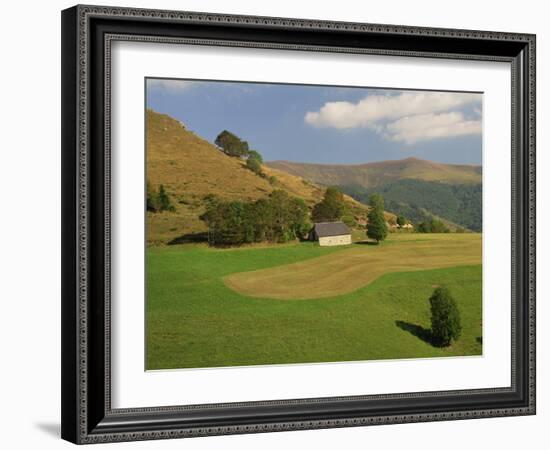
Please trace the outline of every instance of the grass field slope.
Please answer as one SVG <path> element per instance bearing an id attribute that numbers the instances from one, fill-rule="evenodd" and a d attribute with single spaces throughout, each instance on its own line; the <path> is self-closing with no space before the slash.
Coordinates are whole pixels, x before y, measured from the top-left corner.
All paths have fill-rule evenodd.
<path id="1" fill-rule="evenodd" d="M 162 183 L 177 196 L 200 198 L 208 194 L 213 194 L 223 199 L 254 200 L 265 196 L 275 189 L 267 179 L 258 176 L 248 169 L 243 160 L 225 155 L 209 142 L 185 128 L 181 123 L 167 115 L 147 110 L 147 177 L 154 185 Z M 291 176 L 287 176 L 287 181 L 293 182 L 291 191 L 307 200 L 312 200 L 320 197 L 321 192 L 320 188 L 311 184 L 297 182 Z"/>
<path id="2" fill-rule="evenodd" d="M 349 247 L 322 247 L 310 242 L 214 250 L 202 244 L 152 247 L 147 250 L 147 313 L 146 334 L 147 344 L 146 367 L 152 369 L 211 367 L 341 361 L 480 355 L 482 351 L 482 327 L 481 238 L 472 234 L 426 235 L 392 234 L 387 241 L 378 246 L 355 244 Z M 447 286 L 456 298 L 462 319 L 463 331 L 460 339 L 447 348 L 434 347 L 426 338 L 430 325 L 429 297 L 436 286 Z M 281 283 L 295 284 L 297 294 L 288 293 L 273 292 L 266 281 L 274 279 Z M 338 287 L 328 296 L 315 285 L 332 274 L 331 282 Z M 242 284 L 230 286 L 229 279 Z M 243 274 L 254 282 L 248 285 Z M 302 296 L 305 289 L 312 292 Z"/>
<path id="3" fill-rule="evenodd" d="M 267 177 L 260 177 L 247 168 L 244 161 L 238 158 L 227 156 L 212 144 L 189 130 L 180 122 L 167 115 L 158 113 L 149 109 L 146 114 L 147 126 L 146 142 L 147 146 L 147 179 L 155 188 L 163 183 L 175 207 L 175 212 L 147 213 L 147 244 L 166 244 L 184 235 L 191 235 L 206 231 L 206 226 L 199 218 L 205 209 L 204 196 L 213 195 L 225 200 L 251 201 L 267 196 L 275 189 L 282 189 L 294 196 L 302 198 L 311 206 L 322 199 L 324 188 L 295 175 L 266 166 L 262 167 Z M 366 214 L 366 206 L 346 195 L 347 202 L 356 214 Z M 275 177 L 277 181 L 268 181 L 271 176 Z"/>
<path id="4" fill-rule="evenodd" d="M 436 181 L 454 184 L 474 184 L 481 183 L 481 166 L 444 164 L 411 157 L 405 159 L 350 165 L 300 163 L 285 161 L 272 161 L 267 163 L 268 166 L 300 177 L 310 181 L 324 185 L 330 185 L 349 186 L 353 185 L 368 188 L 382 185 L 404 179 L 414 179 L 426 181 Z"/>
<path id="5" fill-rule="evenodd" d="M 293 300 L 329 297 L 352 292 L 368 284 L 386 273 L 414 271 L 463 265 L 479 264 L 481 260 L 481 234 L 468 234 L 458 240 L 455 234 L 436 234 L 425 240 L 417 234 L 402 234 L 399 239 L 365 249 L 365 244 L 359 244 L 340 252 L 337 258 L 330 255 L 296 263 L 260 270 L 236 273 L 223 278 L 227 286 L 244 295 L 262 298 L 271 298 Z"/>

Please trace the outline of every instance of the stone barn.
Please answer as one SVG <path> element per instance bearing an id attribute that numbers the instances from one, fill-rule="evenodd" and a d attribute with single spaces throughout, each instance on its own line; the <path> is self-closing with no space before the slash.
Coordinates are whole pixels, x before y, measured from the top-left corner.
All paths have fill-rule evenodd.
<path id="1" fill-rule="evenodd" d="M 351 236 L 351 231 L 347 225 L 342 222 L 323 222 L 319 223 L 315 223 L 314 227 L 310 235 L 311 240 L 318 240 L 320 246 L 327 246 L 348 245 L 352 243 Z"/>

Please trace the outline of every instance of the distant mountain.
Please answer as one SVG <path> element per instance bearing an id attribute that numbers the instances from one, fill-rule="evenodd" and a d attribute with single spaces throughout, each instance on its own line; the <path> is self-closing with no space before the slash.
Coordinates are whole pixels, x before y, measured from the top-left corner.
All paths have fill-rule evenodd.
<path id="1" fill-rule="evenodd" d="M 300 163 L 285 161 L 273 161 L 265 163 L 270 167 L 301 177 L 309 181 L 323 185 L 358 186 L 370 188 L 405 179 L 413 179 L 427 181 L 435 181 L 453 184 L 480 184 L 482 175 L 481 166 L 446 164 L 429 161 L 411 157 L 406 159 L 350 165 Z"/>
<path id="2" fill-rule="evenodd" d="M 299 163 L 284 161 L 267 162 L 268 166 L 302 178 L 311 182 L 327 186 L 331 185 L 340 186 L 344 192 L 362 203 L 368 202 L 369 195 L 375 192 L 384 196 L 386 211 L 402 216 L 417 223 L 431 217 L 437 217 L 449 222 L 454 229 L 457 225 L 475 231 L 481 231 L 482 210 L 481 206 L 482 194 L 481 187 L 482 173 L 481 166 L 445 164 L 414 158 L 353 165 L 319 164 Z"/>
<path id="3" fill-rule="evenodd" d="M 186 128 L 184 124 L 167 115 L 147 110 L 147 180 L 155 190 L 162 184 L 175 206 L 175 211 L 168 211 L 147 214 L 147 240 L 149 244 L 157 244 L 198 239 L 206 230 L 206 225 L 198 218 L 205 210 L 207 200 L 204 198 L 212 195 L 224 200 L 252 201 L 268 196 L 274 189 L 283 189 L 293 196 L 303 198 L 310 207 L 322 199 L 325 188 L 295 175 L 279 170 L 275 167 L 261 166 L 266 177 L 260 177 L 247 168 L 245 162 L 239 158 L 227 156 L 215 146 Z M 354 216 L 359 217 L 366 216 L 367 206 L 346 195 L 347 202 Z"/>

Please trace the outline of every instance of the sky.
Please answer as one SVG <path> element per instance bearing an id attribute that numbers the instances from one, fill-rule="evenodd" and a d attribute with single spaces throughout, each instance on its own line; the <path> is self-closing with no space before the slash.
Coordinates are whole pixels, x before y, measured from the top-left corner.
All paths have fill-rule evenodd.
<path id="1" fill-rule="evenodd" d="M 223 130 L 230 131 L 249 143 L 250 148 L 260 152 L 266 161 L 283 160 L 301 162 L 335 164 L 355 164 L 413 157 L 446 163 L 465 164 L 482 164 L 482 93 L 468 93 L 306 85 L 159 79 L 147 78 L 146 83 L 146 107 L 171 116 L 183 122 L 187 128 L 210 142 Z"/>

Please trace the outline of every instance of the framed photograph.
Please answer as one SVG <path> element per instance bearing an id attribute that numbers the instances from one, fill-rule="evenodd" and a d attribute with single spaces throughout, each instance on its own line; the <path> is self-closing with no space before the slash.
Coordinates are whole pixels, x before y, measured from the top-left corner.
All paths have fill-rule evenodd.
<path id="1" fill-rule="evenodd" d="M 62 12 L 62 242 L 62 438 L 78 444 L 535 414 L 535 35 L 91 6 L 76 6 Z"/>

